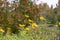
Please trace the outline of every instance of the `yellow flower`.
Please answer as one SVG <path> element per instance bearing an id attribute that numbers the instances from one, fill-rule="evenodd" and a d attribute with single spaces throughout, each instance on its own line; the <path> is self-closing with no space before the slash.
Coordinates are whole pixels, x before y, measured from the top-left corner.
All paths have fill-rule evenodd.
<path id="1" fill-rule="evenodd" d="M 24 16 L 27 18 L 29 18 L 29 16 L 27 15 Z"/>
<path id="2" fill-rule="evenodd" d="M 2 29 L 0 29 L 0 32 L 4 32 L 4 30 Z"/>
<path id="3" fill-rule="evenodd" d="M 60 26 L 60 21 L 59 24 Z"/>
<path id="4" fill-rule="evenodd" d="M 32 23 L 32 28 L 35 28 L 39 26 L 35 23 Z"/>
<path id="5" fill-rule="evenodd" d="M 30 19 L 28 19 L 29 22 L 34 22 Z"/>
<path id="6" fill-rule="evenodd" d="M 46 20 L 43 16 L 42 16 L 41 15 L 40 20 L 43 20 L 41 21 Z"/>
<path id="7" fill-rule="evenodd" d="M 58 27 L 58 25 L 54 25 L 57 27 Z"/>
<path id="8" fill-rule="evenodd" d="M 24 27 L 26 25 L 23 24 L 19 24 L 20 27 Z"/>
<path id="9" fill-rule="evenodd" d="M 26 32 L 27 31 L 31 30 L 29 28 L 25 28 Z"/>

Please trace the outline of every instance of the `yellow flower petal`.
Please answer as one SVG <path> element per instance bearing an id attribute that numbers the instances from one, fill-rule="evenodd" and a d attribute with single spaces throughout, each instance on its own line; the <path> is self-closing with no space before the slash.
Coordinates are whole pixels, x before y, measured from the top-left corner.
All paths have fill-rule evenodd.
<path id="1" fill-rule="evenodd" d="M 32 22 L 34 22 L 30 19 L 27 21 Z"/>
<path id="2" fill-rule="evenodd" d="M 24 16 L 27 18 L 29 18 L 29 16 L 27 15 Z"/>
<path id="3" fill-rule="evenodd" d="M 58 27 L 58 25 L 54 25 L 57 27 Z"/>
<path id="4" fill-rule="evenodd" d="M 59 24 L 60 26 L 60 21 Z"/>
<path id="5" fill-rule="evenodd" d="M 43 16 L 42 16 L 41 15 L 40 20 L 43 20 L 41 21 L 46 20 Z"/>
<path id="6" fill-rule="evenodd" d="M 26 25 L 23 24 L 19 24 L 20 27 L 24 27 Z"/>
<path id="7" fill-rule="evenodd" d="M 4 32 L 4 30 L 2 29 L 0 29 L 0 32 Z"/>
<path id="8" fill-rule="evenodd" d="M 32 23 L 32 27 L 37 27 L 39 26 L 35 23 Z"/>
<path id="9" fill-rule="evenodd" d="M 29 28 L 25 28 L 26 32 L 27 31 L 31 30 Z"/>

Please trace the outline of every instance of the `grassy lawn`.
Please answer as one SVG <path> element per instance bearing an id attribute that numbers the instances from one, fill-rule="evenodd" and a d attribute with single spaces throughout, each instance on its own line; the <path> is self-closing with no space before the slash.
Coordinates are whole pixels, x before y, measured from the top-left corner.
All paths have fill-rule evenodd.
<path id="1" fill-rule="evenodd" d="M 59 35 L 59 30 L 51 29 L 47 27 L 43 26 L 39 26 L 38 28 L 34 29 L 30 28 L 30 30 L 29 31 L 23 30 L 19 31 L 21 32 L 19 33 L 16 35 L 17 34 L 8 35 L 8 34 L 5 36 L 4 37 L 1 33 L 0 36 L 0 40 L 56 40 L 56 37 L 58 33 Z"/>

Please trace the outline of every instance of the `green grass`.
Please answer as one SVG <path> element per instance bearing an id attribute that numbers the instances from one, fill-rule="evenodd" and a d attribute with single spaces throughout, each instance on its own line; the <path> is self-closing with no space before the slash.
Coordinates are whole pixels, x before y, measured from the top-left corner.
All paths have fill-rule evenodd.
<path id="1" fill-rule="evenodd" d="M 4 36 L 1 34 L 0 36 L 0 40 L 55 40 L 56 38 L 56 34 L 59 33 L 59 30 L 51 29 L 44 26 L 40 26 L 35 30 L 31 29 L 28 31 L 24 31 L 26 30 L 19 31 L 21 32 L 17 34 L 19 35 L 14 34 L 10 35 L 6 34 L 8 35 Z"/>

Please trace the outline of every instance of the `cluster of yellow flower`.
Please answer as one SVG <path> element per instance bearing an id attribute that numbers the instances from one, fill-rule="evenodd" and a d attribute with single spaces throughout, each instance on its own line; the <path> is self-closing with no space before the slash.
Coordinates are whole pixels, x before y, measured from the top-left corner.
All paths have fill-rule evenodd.
<path id="1" fill-rule="evenodd" d="M 30 25 L 28 26 L 32 25 L 30 26 L 34 29 L 38 27 L 38 26 L 33 20 L 29 19 L 27 21 Z M 19 24 L 20 29 L 21 28 L 23 28 L 28 31 L 31 29 L 28 27 L 24 28 L 25 24 Z M 25 15 L 25 17 L 29 18 L 28 17 L 30 16 Z"/>
<path id="2" fill-rule="evenodd" d="M 19 24 L 19 26 L 20 28 L 24 28 L 25 25 L 23 24 Z M 27 27 L 24 29 L 28 31 L 30 29 Z"/>
<path id="3" fill-rule="evenodd" d="M 36 24 L 33 20 L 29 19 L 27 20 L 28 24 L 31 24 L 29 26 L 31 27 L 27 27 L 25 28 L 23 27 L 25 27 L 25 24 L 19 24 L 19 27 L 22 28 L 23 28 L 26 30 L 27 31 L 31 30 L 30 29 L 30 28 L 34 29 L 38 27 L 37 22 Z M 41 17 L 40 18 L 41 20 L 45 20 L 45 18 Z M 25 15 L 26 18 L 29 18 L 29 15 Z"/>

